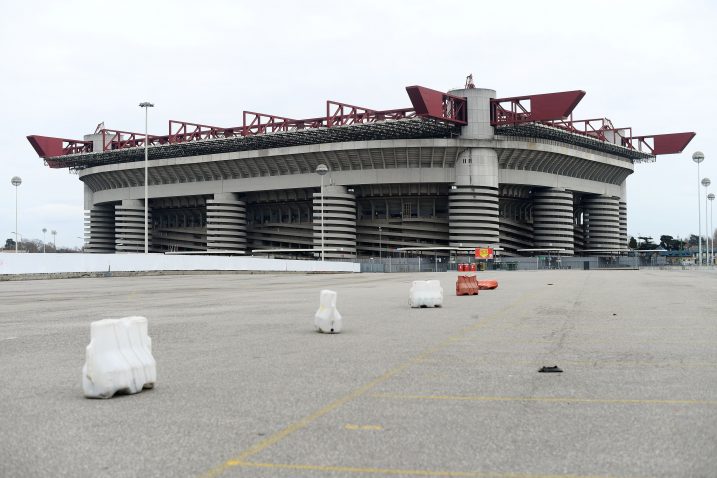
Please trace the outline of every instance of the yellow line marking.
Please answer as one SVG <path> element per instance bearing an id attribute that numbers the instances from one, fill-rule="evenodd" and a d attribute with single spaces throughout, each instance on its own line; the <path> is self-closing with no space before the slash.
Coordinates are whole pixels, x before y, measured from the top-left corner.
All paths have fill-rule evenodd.
<path id="1" fill-rule="evenodd" d="M 334 472 L 365 474 L 400 475 L 405 475 L 439 477 L 487 478 L 607 478 L 605 475 L 599 476 L 592 475 L 550 474 L 505 473 L 472 471 L 452 471 L 430 470 L 397 469 L 389 468 L 365 467 L 330 466 L 294 464 L 283 464 L 248 462 L 239 461 L 238 466 L 243 467 L 296 470 Z"/>
<path id="2" fill-rule="evenodd" d="M 347 424 L 343 427 L 348 430 L 364 430 L 379 431 L 384 429 L 381 425 L 363 425 L 351 424 Z"/>
<path id="3" fill-rule="evenodd" d="M 287 437 L 295 432 L 304 428 L 316 420 L 349 402 L 365 394 L 370 390 L 383 383 L 406 369 L 454 343 L 455 338 L 459 338 L 468 333 L 479 329 L 505 314 L 512 309 L 534 296 L 544 292 L 540 289 L 530 293 L 527 293 L 504 308 L 476 324 L 467 327 L 452 336 L 448 337 L 437 345 L 421 353 L 417 356 L 391 369 L 382 375 L 309 415 L 273 434 L 232 458 L 202 474 L 201 478 L 215 478 L 228 469 L 243 463 L 250 457 L 257 454 Z"/>
<path id="4" fill-rule="evenodd" d="M 717 400 L 691 400 L 647 399 L 598 399 L 582 398 L 560 397 L 545 397 L 475 396 L 449 395 L 416 395 L 385 393 L 376 393 L 368 396 L 375 398 L 380 398 L 406 400 L 432 400 L 455 401 L 519 401 L 581 403 L 625 404 L 656 404 L 679 405 L 717 405 Z"/>

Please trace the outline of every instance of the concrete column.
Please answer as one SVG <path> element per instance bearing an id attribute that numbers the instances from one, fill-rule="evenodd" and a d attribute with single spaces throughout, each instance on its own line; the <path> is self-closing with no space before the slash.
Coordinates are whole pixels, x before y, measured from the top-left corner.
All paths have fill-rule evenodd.
<path id="1" fill-rule="evenodd" d="M 96 205 L 85 211 L 85 239 L 84 252 L 89 253 L 115 253 L 115 210 L 114 206 L 108 205 Z"/>
<path id="2" fill-rule="evenodd" d="M 534 248 L 548 248 L 565 249 L 565 255 L 574 255 L 573 192 L 558 188 L 541 188 L 533 191 L 533 214 Z"/>
<path id="3" fill-rule="evenodd" d="M 585 230 L 585 247 L 587 250 L 602 249 L 606 249 L 613 250 L 626 248 L 621 244 L 620 233 L 620 218 L 619 199 L 615 197 L 600 195 L 586 196 L 583 199 Z"/>
<path id="4" fill-rule="evenodd" d="M 352 257 L 356 256 L 356 202 L 354 194 L 347 192 L 347 188 L 343 186 L 330 186 L 324 185 L 324 249 L 343 249 L 342 251 L 330 252 L 325 253 L 325 259 Z M 322 212 L 320 191 L 313 194 L 313 248 L 321 249 L 321 220 Z"/>
<path id="5" fill-rule="evenodd" d="M 498 163 L 497 153 L 493 149 L 485 148 L 470 148 L 460 153 L 456 163 L 456 181 L 449 192 L 449 242 L 452 247 L 464 246 L 471 247 L 499 245 Z"/>
<path id="6" fill-rule="evenodd" d="M 224 250 L 245 251 L 247 244 L 246 221 L 246 203 L 240 200 L 236 193 L 215 193 L 213 199 L 207 199 L 206 206 L 207 250 Z"/>
<path id="7" fill-rule="evenodd" d="M 115 243 L 117 252 L 127 252 L 144 253 L 144 199 L 133 199 L 131 200 L 123 200 L 120 205 L 115 206 Z M 148 212 L 149 229 L 148 233 L 149 249 L 151 252 L 152 238 L 152 217 L 150 208 Z"/>
<path id="8" fill-rule="evenodd" d="M 620 236 L 622 245 L 625 249 L 629 247 L 629 240 L 627 230 L 627 202 L 626 181 L 624 181 L 621 186 L 621 195 L 619 205 Z"/>
<path id="9" fill-rule="evenodd" d="M 619 219 L 620 239 L 622 248 L 628 248 L 629 240 L 627 230 L 627 204 L 621 200 L 619 203 Z"/>

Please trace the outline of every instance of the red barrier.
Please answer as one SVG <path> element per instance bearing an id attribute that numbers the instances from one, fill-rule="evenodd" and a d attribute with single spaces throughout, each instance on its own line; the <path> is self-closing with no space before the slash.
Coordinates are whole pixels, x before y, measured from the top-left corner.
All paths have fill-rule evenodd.
<path id="1" fill-rule="evenodd" d="M 477 267 L 476 263 L 471 263 L 470 266 L 470 270 L 471 272 L 475 272 L 477 271 Z"/>
<path id="2" fill-rule="evenodd" d="M 481 290 L 492 290 L 497 288 L 499 283 L 495 280 L 484 280 L 482 281 L 477 281 L 478 288 Z"/>
<path id="3" fill-rule="evenodd" d="M 471 295 L 478 295 L 479 289 L 477 281 L 475 276 L 466 276 L 458 275 L 456 283 L 456 296 Z"/>

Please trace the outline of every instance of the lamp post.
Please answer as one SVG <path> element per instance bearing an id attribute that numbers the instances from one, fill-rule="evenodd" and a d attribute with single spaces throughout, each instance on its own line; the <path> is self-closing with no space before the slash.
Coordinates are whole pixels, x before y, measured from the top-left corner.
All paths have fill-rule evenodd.
<path id="1" fill-rule="evenodd" d="M 701 204 L 699 190 L 700 182 L 699 165 L 704 159 L 704 154 L 700 151 L 696 151 L 692 156 L 693 161 L 697 164 L 697 172 L 698 184 L 697 189 L 698 193 L 697 198 L 698 196 L 698 265 L 701 265 L 702 250 L 701 235 Z"/>
<path id="2" fill-rule="evenodd" d="M 714 249 L 714 238 L 713 217 L 712 213 L 713 209 L 713 202 L 715 198 L 715 193 L 711 193 L 707 195 L 707 198 L 710 202 L 710 225 L 709 230 L 708 237 L 711 237 L 712 244 L 711 251 L 711 260 L 710 264 L 713 265 L 715 260 Z"/>
<path id="3" fill-rule="evenodd" d="M 705 263 L 708 264 L 709 252 L 709 246 L 710 242 L 709 238 L 708 227 L 707 204 L 708 204 L 707 194 L 707 188 L 711 185 L 711 180 L 708 178 L 703 178 L 701 183 L 705 188 L 705 230 L 706 234 L 705 253 Z"/>
<path id="4" fill-rule="evenodd" d="M 144 166 L 144 253 L 148 255 L 148 113 L 148 109 L 155 106 L 151 102 L 146 101 L 139 104 L 139 106 L 145 109 L 145 126 L 144 151 L 145 155 Z"/>
<path id="5" fill-rule="evenodd" d="M 53 237 L 53 246 L 54 248 L 56 254 L 57 252 L 56 243 L 56 239 L 57 231 L 52 229 L 51 234 Z"/>
<path id="6" fill-rule="evenodd" d="M 380 261 L 382 258 L 382 227 L 380 226 L 378 227 L 379 233 L 379 255 Z"/>
<path id="7" fill-rule="evenodd" d="M 22 179 L 18 176 L 14 176 L 11 180 L 11 184 L 16 187 L 15 216 L 15 224 L 16 222 L 15 233 L 16 237 L 15 244 L 15 253 L 19 252 L 18 251 L 18 239 L 19 235 L 18 224 L 18 188 L 22 183 Z"/>
<path id="8" fill-rule="evenodd" d="M 320 200 L 321 208 L 321 261 L 324 261 L 325 255 L 324 248 L 325 250 L 324 239 L 324 177 L 329 171 L 328 167 L 324 164 L 319 164 L 315 171 L 321 178 Z"/>
<path id="9" fill-rule="evenodd" d="M 43 234 L 43 253 L 47 252 L 46 251 L 46 242 L 45 235 L 47 231 L 47 228 L 43 228 L 42 230 Z"/>

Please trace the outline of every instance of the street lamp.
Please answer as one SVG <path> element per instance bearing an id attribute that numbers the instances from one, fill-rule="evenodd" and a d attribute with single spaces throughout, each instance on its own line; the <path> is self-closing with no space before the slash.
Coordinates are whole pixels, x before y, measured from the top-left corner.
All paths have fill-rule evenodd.
<path id="1" fill-rule="evenodd" d="M 57 253 L 56 243 L 56 239 L 57 231 L 52 229 L 51 234 L 53 237 L 53 242 L 54 252 Z"/>
<path id="2" fill-rule="evenodd" d="M 46 251 L 46 242 L 45 235 L 47 231 L 47 228 L 43 228 L 42 230 L 43 234 L 43 253 L 47 252 Z"/>
<path id="3" fill-rule="evenodd" d="M 710 225 L 708 237 L 711 237 L 712 244 L 711 251 L 711 260 L 710 265 L 714 264 L 715 259 L 714 250 L 714 237 L 713 218 L 712 214 L 713 206 L 713 202 L 715 198 L 715 193 L 711 193 L 706 197 L 710 202 Z"/>
<path id="4" fill-rule="evenodd" d="M 16 196 L 15 220 L 16 224 L 15 231 L 16 236 L 15 245 L 15 253 L 19 252 L 18 251 L 18 239 L 19 235 L 18 224 L 18 187 L 22 184 L 22 180 L 19 176 L 15 176 L 11 178 L 11 183 L 16 189 Z"/>
<path id="5" fill-rule="evenodd" d="M 321 261 L 324 261 L 325 252 L 324 251 L 325 247 L 324 246 L 324 182 L 323 178 L 329 171 L 328 167 L 324 164 L 319 164 L 315 171 L 321 178 L 321 188 L 320 192 L 321 210 Z"/>
<path id="6" fill-rule="evenodd" d="M 380 226 L 378 227 L 379 233 L 379 255 L 380 261 L 382 258 L 382 227 Z"/>
<path id="7" fill-rule="evenodd" d="M 148 109 L 155 106 L 151 102 L 146 101 L 139 104 L 139 106 L 145 109 L 145 126 L 144 151 L 145 155 L 144 166 L 144 253 L 148 254 L 148 141 Z"/>
<path id="8" fill-rule="evenodd" d="M 705 263 L 709 262 L 708 261 L 709 253 L 709 245 L 710 243 L 708 229 L 708 225 L 707 208 L 708 200 L 705 195 L 705 229 L 706 234 L 705 255 Z M 703 178 L 701 183 L 705 188 L 705 194 L 707 193 L 707 188 L 711 185 L 711 180 L 708 178 Z"/>
<path id="9" fill-rule="evenodd" d="M 698 260 L 698 264 L 701 265 L 702 250 L 701 235 L 701 205 L 699 189 L 700 182 L 699 165 L 704 159 L 704 154 L 700 151 L 696 151 L 692 156 L 693 161 L 697 163 L 698 191 Z"/>

